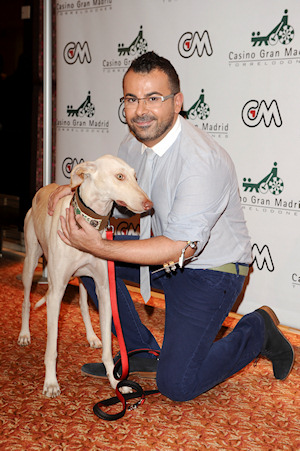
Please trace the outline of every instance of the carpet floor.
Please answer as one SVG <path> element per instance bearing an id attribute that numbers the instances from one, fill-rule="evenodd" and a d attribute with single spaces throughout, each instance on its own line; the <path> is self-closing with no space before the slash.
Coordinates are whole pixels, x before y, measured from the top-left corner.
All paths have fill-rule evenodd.
<path id="1" fill-rule="evenodd" d="M 62 304 L 59 325 L 57 373 L 62 395 L 54 399 L 45 398 L 42 393 L 44 374 L 44 355 L 46 343 L 46 305 L 31 311 L 31 346 L 21 347 L 16 343 L 21 325 L 21 308 L 23 292 L 20 276 L 22 270 L 23 256 L 5 250 L 0 261 L 0 385 L 1 395 L 0 400 L 1 414 L 0 450 L 67 450 L 206 450 L 300 450 L 300 334 L 284 332 L 295 346 L 296 359 L 294 367 L 288 379 L 282 382 L 274 379 L 270 362 L 261 358 L 256 363 L 252 363 L 234 376 L 192 401 L 184 403 L 174 402 L 159 394 L 147 397 L 143 406 L 126 413 L 125 417 L 114 422 L 107 422 L 99 419 L 92 413 L 95 402 L 115 395 L 107 381 L 81 376 L 80 368 L 86 362 L 101 361 L 101 350 L 93 349 L 88 346 L 78 303 L 78 286 L 68 285 Z M 163 338 L 164 318 L 164 305 L 162 299 L 153 297 L 148 307 L 142 303 L 139 293 L 132 292 L 140 316 L 161 343 Z M 32 291 L 32 307 L 45 293 L 48 285 L 34 284 Z M 235 317 L 228 317 L 219 334 L 230 333 L 236 322 Z M 91 304 L 90 312 L 95 331 L 100 337 L 98 313 Z M 136 378 L 131 378 L 141 383 L 144 389 L 156 388 L 155 381 Z M 114 353 L 118 351 L 118 343 L 114 338 L 113 345 Z"/>

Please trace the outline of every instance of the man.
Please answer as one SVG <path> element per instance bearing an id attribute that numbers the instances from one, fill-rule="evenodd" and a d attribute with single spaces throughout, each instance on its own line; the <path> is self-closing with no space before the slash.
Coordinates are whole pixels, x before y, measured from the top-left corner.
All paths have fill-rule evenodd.
<path id="1" fill-rule="evenodd" d="M 238 185 L 234 167 L 229 155 L 206 133 L 194 127 L 179 115 L 183 102 L 178 75 L 169 61 L 150 51 L 133 61 L 123 80 L 125 115 L 130 132 L 120 146 L 119 156 L 135 168 L 138 181 L 142 187 L 146 178 L 145 165 L 151 158 L 151 185 L 145 189 L 154 204 L 151 221 L 153 237 L 139 240 L 106 241 L 80 217 L 76 217 L 81 229 L 76 224 L 72 209 L 67 210 L 66 220 L 62 219 L 61 239 L 67 244 L 99 257 L 118 261 L 116 273 L 119 311 L 127 349 L 146 348 L 158 349 L 158 344 L 148 329 L 141 323 L 122 278 L 138 280 L 136 265 L 161 265 L 184 258 L 183 268 L 167 274 L 163 271 L 151 278 L 152 283 L 164 290 L 166 302 L 165 334 L 159 360 L 135 357 L 129 359 L 130 371 L 144 374 L 157 372 L 156 378 L 159 391 L 169 398 L 178 401 L 190 400 L 234 374 L 260 354 L 272 360 L 275 378 L 285 379 L 291 370 L 294 358 L 293 348 L 276 327 L 277 317 L 271 309 L 264 307 L 242 318 L 231 334 L 215 342 L 215 337 L 241 291 L 251 260 L 251 246 L 240 203 Z M 106 376 L 103 363 L 83 365 L 82 373 L 97 377 Z M 69 190 L 62 187 L 50 202 L 50 212 L 58 198 Z M 89 282 L 85 280 L 88 290 L 94 298 Z"/>

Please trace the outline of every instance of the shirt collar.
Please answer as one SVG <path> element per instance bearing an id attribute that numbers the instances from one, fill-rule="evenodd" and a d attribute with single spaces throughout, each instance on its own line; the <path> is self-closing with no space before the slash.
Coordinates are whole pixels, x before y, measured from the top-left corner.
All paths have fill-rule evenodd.
<path id="1" fill-rule="evenodd" d="M 179 116 L 178 116 L 176 121 L 173 127 L 172 128 L 164 138 L 158 143 L 152 147 L 152 150 L 160 157 L 164 155 L 164 154 L 171 146 L 174 143 L 178 136 L 181 131 L 181 122 Z M 142 143 L 142 147 L 141 151 L 142 155 L 147 147 L 146 145 Z"/>

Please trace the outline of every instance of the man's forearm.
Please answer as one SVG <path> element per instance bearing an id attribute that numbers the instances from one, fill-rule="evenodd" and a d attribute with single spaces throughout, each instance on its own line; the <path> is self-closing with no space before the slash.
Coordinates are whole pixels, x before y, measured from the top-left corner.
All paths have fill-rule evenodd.
<path id="1" fill-rule="evenodd" d="M 73 207 L 69 206 L 71 207 L 66 209 L 66 217 L 60 216 L 62 231 L 58 230 L 59 237 L 68 245 L 72 246 L 84 252 L 90 253 L 97 257 L 104 259 L 143 265 L 161 265 L 172 261 L 177 262 L 186 243 L 185 241 L 174 241 L 164 236 L 160 236 L 144 240 L 136 240 L 112 241 L 103 239 L 99 232 L 84 220 L 83 216 L 77 215 L 75 220 Z M 191 257 L 195 251 L 188 246 L 185 253 L 185 258 Z"/>
<path id="2" fill-rule="evenodd" d="M 104 259 L 144 265 L 163 265 L 164 263 L 172 261 L 177 262 L 181 254 L 182 248 L 185 246 L 186 242 L 182 241 L 174 241 L 164 236 L 160 236 L 144 240 L 124 240 L 112 241 L 102 240 L 93 252 L 94 255 Z M 188 249 L 185 256 L 188 257 L 192 255 L 194 251 L 192 249 Z"/>

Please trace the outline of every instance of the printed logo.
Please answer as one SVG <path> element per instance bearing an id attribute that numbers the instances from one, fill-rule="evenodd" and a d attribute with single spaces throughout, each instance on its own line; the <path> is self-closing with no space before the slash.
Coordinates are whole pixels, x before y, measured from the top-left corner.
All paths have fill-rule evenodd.
<path id="1" fill-rule="evenodd" d="M 66 14 L 83 13 L 81 12 L 88 13 L 96 13 L 100 11 L 112 10 L 112 4 L 113 0 L 95 0 L 89 1 L 91 0 L 84 1 L 78 0 L 74 1 L 56 0 L 56 11 L 58 15 Z"/>
<path id="2" fill-rule="evenodd" d="M 202 120 L 204 120 L 208 118 L 210 113 L 210 109 L 207 103 L 205 103 L 204 98 L 204 90 L 202 89 L 200 95 L 198 99 L 187 111 L 183 111 L 183 116 L 187 118 L 188 119 L 194 119 L 197 117 Z"/>
<path id="3" fill-rule="evenodd" d="M 90 132 L 89 131 L 105 132 L 109 132 L 109 121 L 101 119 L 95 117 L 96 112 L 96 108 L 94 104 L 91 100 L 91 92 L 89 91 L 84 101 L 82 101 L 83 96 L 81 97 L 81 101 L 77 103 L 78 107 L 74 109 L 73 105 L 68 105 L 66 108 L 66 117 L 57 119 L 56 124 L 57 130 L 62 131 L 78 130 Z"/>
<path id="4" fill-rule="evenodd" d="M 274 265 L 270 251 L 267 245 L 264 245 L 261 250 L 258 245 L 256 243 L 252 246 L 253 266 L 256 265 L 256 266 L 259 270 L 263 270 L 265 266 L 269 272 L 273 272 L 275 268 Z"/>
<path id="5" fill-rule="evenodd" d="M 241 195 L 241 203 L 244 209 L 248 209 L 250 211 L 275 214 L 285 214 L 291 216 L 297 216 L 300 212 L 300 200 L 288 199 L 282 197 L 281 194 L 283 193 L 285 186 L 283 180 L 278 174 L 277 162 L 274 162 L 270 172 L 257 182 L 253 182 L 251 178 L 243 178 L 242 186 L 245 194 Z"/>
<path id="6" fill-rule="evenodd" d="M 242 110 L 242 119 L 245 125 L 249 127 L 255 127 L 259 125 L 263 121 L 266 127 L 270 127 L 272 120 L 277 127 L 282 126 L 282 121 L 279 109 L 276 100 L 272 100 L 272 101 L 268 107 L 264 100 L 259 103 L 257 100 L 249 100 L 244 106 Z"/>
<path id="7" fill-rule="evenodd" d="M 269 33 L 253 32 L 250 39 L 249 44 L 253 50 L 241 49 L 243 50 L 231 50 L 228 55 L 228 62 L 230 67 L 261 66 L 278 65 L 298 63 L 300 62 L 300 50 L 291 45 L 294 41 L 295 33 L 294 29 L 288 22 L 288 10 L 285 8 L 283 15 L 275 27 L 270 26 L 271 31 Z M 269 17 L 263 16 L 264 23 Z M 277 22 L 275 18 L 273 24 Z"/>
<path id="8" fill-rule="evenodd" d="M 124 124 L 126 124 L 127 123 L 125 113 L 124 102 L 121 102 L 120 106 L 119 104 L 118 112 L 118 116 L 120 121 Z"/>
<path id="9" fill-rule="evenodd" d="M 260 47 L 263 43 L 267 46 L 269 45 L 274 46 L 279 42 L 284 45 L 288 44 L 293 40 L 294 36 L 294 31 L 293 27 L 288 24 L 288 10 L 286 9 L 279 23 L 265 36 L 261 36 L 261 32 L 254 33 L 253 31 L 251 41 L 253 46 L 259 45 Z"/>
<path id="10" fill-rule="evenodd" d="M 126 71 L 129 67 L 133 59 L 138 57 L 147 52 L 148 46 L 147 40 L 144 37 L 142 24 L 137 35 L 133 40 L 130 45 L 126 46 L 123 44 L 119 44 L 117 50 L 119 59 L 113 58 L 106 58 L 102 60 L 102 65 L 103 71 L 110 72 L 108 73 L 115 72 Z"/>
<path id="11" fill-rule="evenodd" d="M 91 101 L 91 98 L 90 91 L 88 91 L 88 95 L 84 101 L 77 109 L 73 109 L 72 105 L 67 107 L 67 115 L 70 116 L 74 116 L 81 117 L 85 116 L 90 117 L 94 116 L 95 112 L 95 107 Z"/>
<path id="12" fill-rule="evenodd" d="M 191 120 L 194 125 L 211 134 L 216 138 L 228 137 L 228 130 L 229 126 L 227 122 L 227 124 L 215 122 L 208 122 L 207 119 L 209 118 L 211 111 L 209 104 L 206 102 L 205 98 L 204 89 L 202 89 L 199 97 L 192 105 L 189 109 L 181 111 L 181 115 L 187 119 Z"/>
<path id="13" fill-rule="evenodd" d="M 63 54 L 64 59 L 67 64 L 74 64 L 78 59 L 82 65 L 85 61 L 89 64 L 92 60 L 90 50 L 87 41 L 85 41 L 82 46 L 80 42 L 76 43 L 72 42 L 70 42 L 66 45 L 64 49 Z"/>
<path id="14" fill-rule="evenodd" d="M 250 177 L 247 181 L 245 177 L 243 180 L 243 185 L 244 191 L 248 191 L 252 192 L 253 190 L 258 193 L 266 194 L 269 190 L 272 195 L 277 195 L 281 194 L 284 188 L 284 184 L 281 178 L 278 177 L 277 172 L 278 172 L 277 167 L 277 162 L 274 162 L 274 165 L 270 172 L 261 180 L 257 183 L 252 183 Z"/>
<path id="15" fill-rule="evenodd" d="M 133 41 L 128 47 L 125 47 L 124 44 L 119 44 L 118 49 L 119 56 L 127 55 L 129 56 L 130 55 L 135 56 L 133 55 L 139 56 L 147 52 L 148 45 L 146 40 L 144 39 L 142 26 L 140 26 L 140 30 L 137 36 Z"/>
<path id="16" fill-rule="evenodd" d="M 84 162 L 84 159 L 82 158 L 78 161 L 76 158 L 66 157 L 62 163 L 62 172 L 65 177 L 69 179 L 70 179 L 70 175 L 74 167 L 78 164 Z"/>
<path id="17" fill-rule="evenodd" d="M 116 235 L 139 235 L 140 233 L 140 227 L 139 223 L 135 223 L 134 221 L 127 220 L 129 221 L 122 221 L 116 224 L 118 225 L 114 226 Z"/>
<path id="18" fill-rule="evenodd" d="M 292 285 L 294 289 L 297 285 L 298 286 L 300 287 L 300 274 L 298 273 L 293 273 L 291 277 L 292 279 Z"/>
<path id="19" fill-rule="evenodd" d="M 200 58 L 204 52 L 209 56 L 211 56 L 213 52 L 212 46 L 211 44 L 210 37 L 207 31 L 205 30 L 201 37 L 197 31 L 194 34 L 190 32 L 185 32 L 180 38 L 178 44 L 178 50 L 180 55 L 184 58 L 189 58 L 196 52 Z"/>

